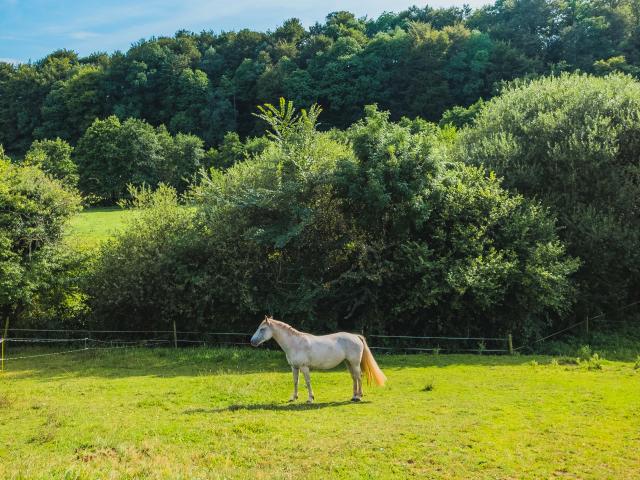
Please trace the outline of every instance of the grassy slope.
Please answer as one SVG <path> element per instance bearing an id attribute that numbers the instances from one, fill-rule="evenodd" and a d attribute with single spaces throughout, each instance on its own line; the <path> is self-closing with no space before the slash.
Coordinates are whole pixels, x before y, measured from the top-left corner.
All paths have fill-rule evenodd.
<path id="1" fill-rule="evenodd" d="M 77 245 L 83 248 L 92 248 L 97 246 L 104 240 L 109 238 L 115 232 L 124 226 L 125 222 L 132 212 L 116 207 L 109 208 L 93 208 L 85 210 L 71 219 L 67 231 L 66 241 L 73 245 Z"/>
<path id="2" fill-rule="evenodd" d="M 379 361 L 390 380 L 386 388 L 365 388 L 365 401 L 358 405 L 343 401 L 350 397 L 350 377 L 342 370 L 311 374 L 317 402 L 314 406 L 284 404 L 291 391 L 290 374 L 281 352 L 238 350 L 195 349 L 191 350 L 114 350 L 14 361 L 0 381 L 0 474 L 2 478 L 402 478 L 636 478 L 640 469 L 640 372 L 630 363 L 605 361 L 602 370 L 591 371 L 582 366 L 552 365 L 548 357 L 516 357 L 461 356 L 383 356 Z"/>

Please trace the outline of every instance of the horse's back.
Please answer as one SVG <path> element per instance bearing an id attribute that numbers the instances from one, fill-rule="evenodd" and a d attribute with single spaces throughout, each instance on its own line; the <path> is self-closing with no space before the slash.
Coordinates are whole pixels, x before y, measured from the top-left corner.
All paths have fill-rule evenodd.
<path id="1" fill-rule="evenodd" d="M 320 336 L 315 337 L 318 338 L 325 338 L 331 341 L 334 341 L 346 347 L 351 347 L 353 346 L 358 347 L 362 347 L 362 342 L 359 337 L 355 334 L 350 333 L 346 332 L 336 332 L 336 333 Z"/>

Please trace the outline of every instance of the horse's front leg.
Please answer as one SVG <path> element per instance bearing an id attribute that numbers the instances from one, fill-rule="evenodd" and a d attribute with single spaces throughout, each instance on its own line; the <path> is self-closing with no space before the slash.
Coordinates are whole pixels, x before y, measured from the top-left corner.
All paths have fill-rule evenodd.
<path id="1" fill-rule="evenodd" d="M 314 397 L 312 390 L 310 378 L 310 372 L 308 367 L 304 366 L 305 367 L 300 367 L 304 376 L 308 393 L 308 398 L 307 403 L 313 403 Z"/>
<path id="2" fill-rule="evenodd" d="M 299 372 L 299 368 L 297 367 L 292 366 L 293 378 L 294 390 L 292 395 L 289 401 L 292 402 L 298 399 L 298 388 Z"/>

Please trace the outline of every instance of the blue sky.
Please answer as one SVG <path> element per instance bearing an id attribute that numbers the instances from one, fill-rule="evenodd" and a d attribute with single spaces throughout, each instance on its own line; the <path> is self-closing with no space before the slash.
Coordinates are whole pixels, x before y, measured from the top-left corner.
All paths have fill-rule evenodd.
<path id="1" fill-rule="evenodd" d="M 83 55 L 98 51 L 126 50 L 134 41 L 153 36 L 172 35 L 178 30 L 185 29 L 194 31 L 211 30 L 216 31 L 246 28 L 261 30 L 273 29 L 288 18 L 297 17 L 307 26 L 323 19 L 327 13 L 338 10 L 350 10 L 358 16 L 376 16 L 385 11 L 400 11 L 411 5 L 424 6 L 427 2 L 416 0 L 350 0 L 346 1 L 328 0 L 317 1 L 299 0 L 147 0 L 143 1 L 123 0 L 84 0 L 80 1 L 66 0 L 0 0 L 0 61 L 23 62 L 39 59 L 54 50 L 62 48 L 72 49 Z M 478 6 L 488 2 L 484 0 L 433 0 L 428 2 L 433 7 L 468 4 Z"/>

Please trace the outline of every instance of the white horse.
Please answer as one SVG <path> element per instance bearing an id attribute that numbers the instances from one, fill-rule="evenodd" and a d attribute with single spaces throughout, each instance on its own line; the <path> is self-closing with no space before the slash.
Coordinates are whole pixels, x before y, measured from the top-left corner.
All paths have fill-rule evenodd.
<path id="1" fill-rule="evenodd" d="M 332 369 L 345 360 L 353 380 L 353 394 L 352 401 L 360 401 L 362 397 L 362 373 L 366 374 L 368 383 L 373 380 L 379 385 L 384 385 L 386 378 L 384 374 L 378 366 L 363 336 L 342 332 L 321 336 L 316 336 L 298 331 L 285 323 L 266 316 L 251 339 L 251 345 L 256 347 L 268 340 L 273 338 L 285 352 L 288 362 L 292 368 L 293 374 L 294 391 L 289 401 L 295 401 L 298 397 L 298 381 L 299 371 L 303 372 L 308 392 L 308 398 L 307 403 L 312 403 L 314 399 L 310 381 L 310 368 L 321 369 Z"/>

